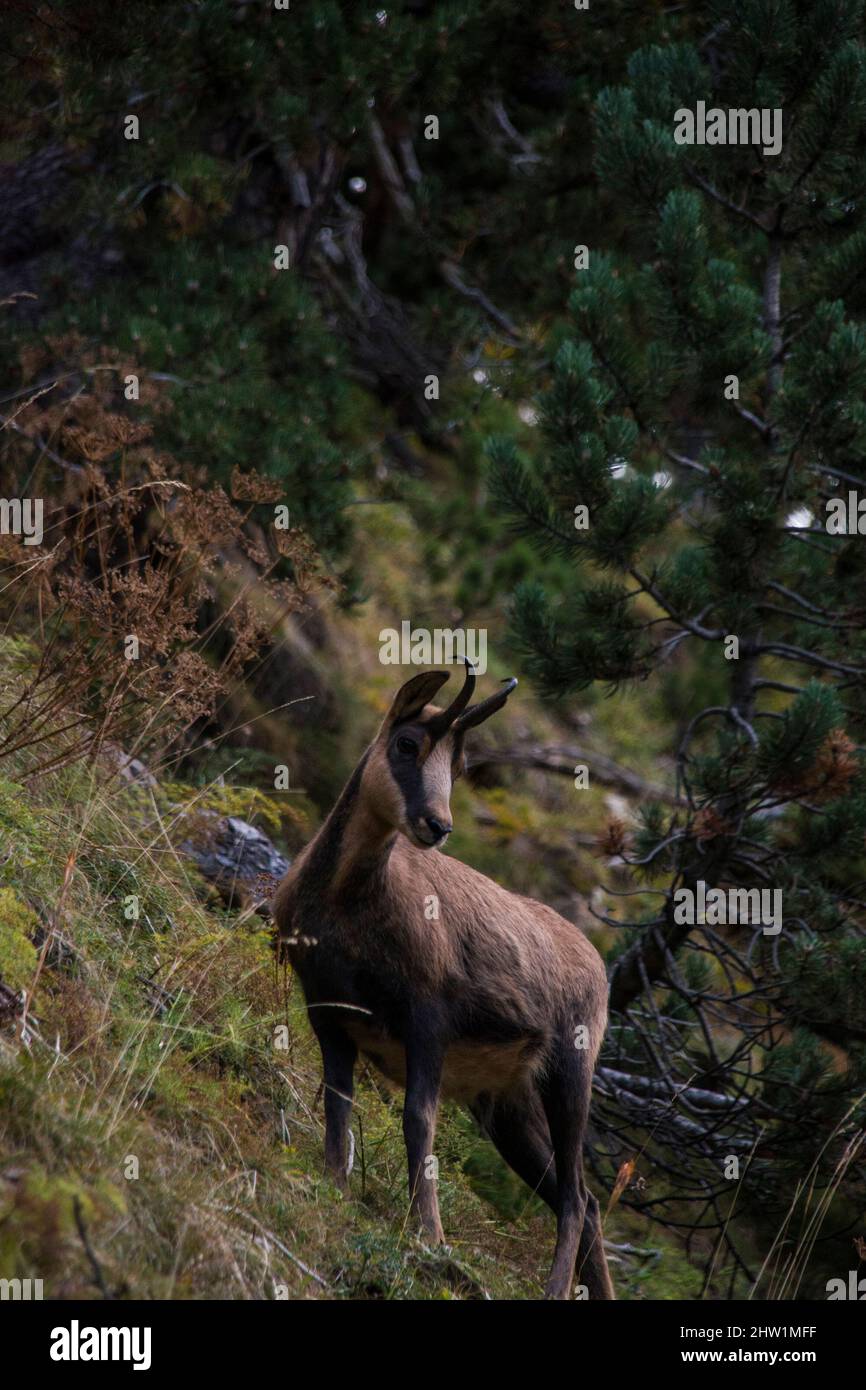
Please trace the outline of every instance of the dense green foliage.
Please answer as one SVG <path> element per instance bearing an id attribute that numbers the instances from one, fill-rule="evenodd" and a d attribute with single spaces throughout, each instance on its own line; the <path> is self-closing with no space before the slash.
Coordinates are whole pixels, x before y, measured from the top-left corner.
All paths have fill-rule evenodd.
<path id="1" fill-rule="evenodd" d="M 849 1143 L 862 1120 L 866 1033 L 854 983 L 866 964 L 863 905 L 866 780 L 860 752 L 866 693 L 866 640 L 858 594 L 866 561 L 860 533 L 835 535 L 827 523 L 833 500 L 862 482 L 866 452 L 866 327 L 862 289 L 866 163 L 866 72 L 862 4 L 768 5 L 745 2 L 703 42 L 642 47 L 629 59 L 627 84 L 602 90 L 595 109 L 595 163 L 603 198 L 630 200 L 639 228 L 592 257 L 569 300 L 570 324 L 541 404 L 544 449 L 530 461 L 507 436 L 490 444 L 496 496 L 538 546 L 571 557 L 574 578 L 568 594 L 531 582 L 518 594 L 513 627 L 537 681 L 553 696 L 654 675 L 676 664 L 683 698 L 676 749 L 683 805 L 671 811 L 647 804 L 632 847 L 614 846 L 662 899 L 643 909 L 612 974 L 612 1003 L 624 1016 L 611 1033 L 618 1059 L 684 1085 L 696 1072 L 730 1098 L 727 1124 L 713 1144 L 672 1124 L 668 1136 L 680 1193 L 700 1188 L 719 1212 L 721 1158 L 742 1143 L 752 1154 L 740 1197 L 777 1217 L 790 1204 L 793 1174 L 816 1162 L 820 1182 L 839 1188 L 837 1219 L 843 1229 L 863 1206 L 864 1171 Z M 784 114 L 784 148 L 763 158 L 751 145 L 676 144 L 672 112 L 704 101 L 712 107 L 779 108 Z M 677 916 L 677 893 L 706 887 L 779 891 L 784 915 L 772 933 L 721 926 L 710 932 Z M 628 1009 L 656 981 L 661 1011 L 678 1021 L 636 1030 Z M 689 949 L 715 956 L 718 969 L 688 978 Z M 709 1041 L 722 1018 L 736 1027 L 736 1044 Z M 820 1038 L 845 1048 L 845 1065 L 820 1045 Z M 804 1129 L 804 1113 L 823 1116 L 820 1130 Z M 570 516 L 579 503 L 589 511 L 582 526 Z"/>
<path id="2" fill-rule="evenodd" d="M 407 0 L 388 8 L 340 0 L 179 5 L 20 0 L 4 19 L 0 197 L 0 492 L 42 491 L 53 529 L 35 552 L 2 536 L 0 692 L 0 1157 L 28 1170 L 24 1185 L 0 1187 L 0 1274 L 48 1269 L 74 1295 L 91 1279 L 74 1216 L 77 1198 L 115 1291 L 160 1296 L 311 1294 L 364 1297 L 534 1296 L 548 1230 L 532 1199 L 454 1111 L 441 1138 L 445 1226 L 465 1233 L 452 1261 L 427 1252 L 405 1234 L 398 1101 L 368 1077 L 361 1084 L 362 1198 L 353 1212 L 321 1178 L 317 1064 L 298 1001 L 271 989 L 269 949 L 257 918 L 219 899 L 182 857 L 189 811 L 257 819 L 292 855 L 333 803 L 399 674 L 378 662 L 378 632 L 401 621 L 487 629 L 492 674 L 527 677 L 455 798 L 454 854 L 576 919 L 609 958 L 614 1016 L 596 1096 L 590 1165 L 602 1200 L 621 1176 L 607 1232 L 632 1247 L 614 1268 L 622 1296 L 811 1295 L 847 1266 L 864 1205 L 862 1092 L 866 1075 L 864 640 L 862 536 L 827 533 L 826 501 L 865 486 L 866 38 L 861 0 L 749 0 L 668 7 L 621 0 L 580 11 L 559 0 Z M 784 146 L 677 144 L 674 112 L 698 104 L 783 111 Z M 676 890 L 707 886 L 782 891 L 781 933 L 676 920 Z M 122 787 L 104 758 L 114 739 L 152 763 L 157 789 Z M 124 670 L 122 635 L 149 626 L 149 684 Z M 282 499 L 295 529 L 277 546 L 268 517 Z M 123 1182 L 123 1156 L 142 1151 L 143 1187 Z M 274 1057 L 270 1033 L 288 1017 L 291 1055 Z M 138 893 L 144 916 L 128 928 L 120 903 Z M 291 766 L 292 792 L 274 791 L 274 764 Z M 215 1205 L 213 1162 L 233 1195 Z"/>

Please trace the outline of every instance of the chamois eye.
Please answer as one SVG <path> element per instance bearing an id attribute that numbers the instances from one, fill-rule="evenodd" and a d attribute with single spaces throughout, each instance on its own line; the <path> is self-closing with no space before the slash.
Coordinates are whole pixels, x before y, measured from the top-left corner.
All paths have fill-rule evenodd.
<path id="1" fill-rule="evenodd" d="M 396 745 L 399 752 L 407 755 L 416 756 L 418 752 L 418 744 L 412 739 L 406 736 L 402 736 L 397 739 Z"/>

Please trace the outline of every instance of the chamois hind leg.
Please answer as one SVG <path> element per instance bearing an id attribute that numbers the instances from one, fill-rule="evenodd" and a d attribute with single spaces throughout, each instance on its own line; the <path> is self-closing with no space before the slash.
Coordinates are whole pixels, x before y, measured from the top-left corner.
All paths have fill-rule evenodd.
<path id="1" fill-rule="evenodd" d="M 486 1135 L 512 1170 L 557 1214 L 558 1190 L 556 1166 L 550 1133 L 542 1102 L 535 1089 L 475 1104 L 470 1109 Z M 596 1197 L 587 1191 L 584 1220 L 577 1252 L 575 1272 L 577 1283 L 586 1285 L 589 1298 L 611 1299 L 615 1297 L 604 1253 L 600 1213 Z"/>
<path id="2" fill-rule="evenodd" d="M 585 1285 L 590 1299 L 614 1300 L 616 1297 L 604 1248 L 601 1215 L 598 1202 L 593 1194 L 587 1191 L 585 1212 L 576 1265 L 576 1279 L 578 1284 Z"/>
<path id="3" fill-rule="evenodd" d="M 587 1191 L 584 1179 L 582 1150 L 589 1110 L 591 1071 L 586 1054 L 576 1049 L 561 1046 L 551 1060 L 550 1068 L 539 1084 L 556 1162 L 557 1190 L 556 1209 L 557 1237 L 553 1261 L 546 1289 L 546 1298 L 568 1300 L 578 1263 L 590 1298 L 611 1298 L 612 1292 L 601 1240 L 601 1230 L 597 1204 Z"/>
<path id="4" fill-rule="evenodd" d="M 495 1098 L 483 1098 L 469 1106 L 470 1111 L 508 1166 L 555 1212 L 557 1205 L 557 1188 L 555 1163 L 549 1130 L 540 1098 L 533 1088 Z"/>

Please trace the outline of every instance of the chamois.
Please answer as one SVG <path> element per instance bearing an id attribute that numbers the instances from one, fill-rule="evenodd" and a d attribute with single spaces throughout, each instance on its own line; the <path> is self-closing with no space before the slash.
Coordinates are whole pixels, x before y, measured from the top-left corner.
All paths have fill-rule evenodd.
<path id="1" fill-rule="evenodd" d="M 452 828 L 449 802 L 452 783 L 464 769 L 463 735 L 503 707 L 517 680 L 510 678 L 494 696 L 470 705 L 476 674 L 467 660 L 464 686 L 447 710 L 429 703 L 449 677 L 442 671 L 417 674 L 399 689 L 376 736 L 318 833 L 299 855 L 274 895 L 273 910 L 281 946 L 301 981 L 312 1026 L 320 1045 L 325 1072 L 325 1167 L 342 1187 L 348 1183 L 348 1133 L 358 1051 L 405 1091 L 403 1127 L 408 1159 L 411 1212 L 430 1242 L 443 1242 L 435 1181 L 423 1171 L 433 1148 L 439 1097 L 463 1101 L 505 1160 L 555 1212 L 558 1234 L 545 1296 L 568 1299 L 576 1275 L 592 1299 L 615 1297 L 604 1253 L 598 1203 L 584 1183 L 582 1154 L 593 1070 L 606 1025 L 608 985 L 600 955 L 577 927 L 540 902 L 510 892 L 456 859 L 429 851 L 442 846 Z"/>

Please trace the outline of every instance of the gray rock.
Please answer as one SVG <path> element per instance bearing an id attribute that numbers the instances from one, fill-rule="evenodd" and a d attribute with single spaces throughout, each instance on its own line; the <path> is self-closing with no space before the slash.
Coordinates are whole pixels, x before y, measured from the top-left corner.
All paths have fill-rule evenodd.
<path id="1" fill-rule="evenodd" d="M 261 909 L 289 868 L 290 862 L 261 830 L 238 817 L 222 817 L 214 812 L 201 812 L 201 829 L 194 838 L 186 841 L 180 846 L 180 850 L 194 860 L 203 876 L 216 885 L 229 905 L 252 903 Z"/>

